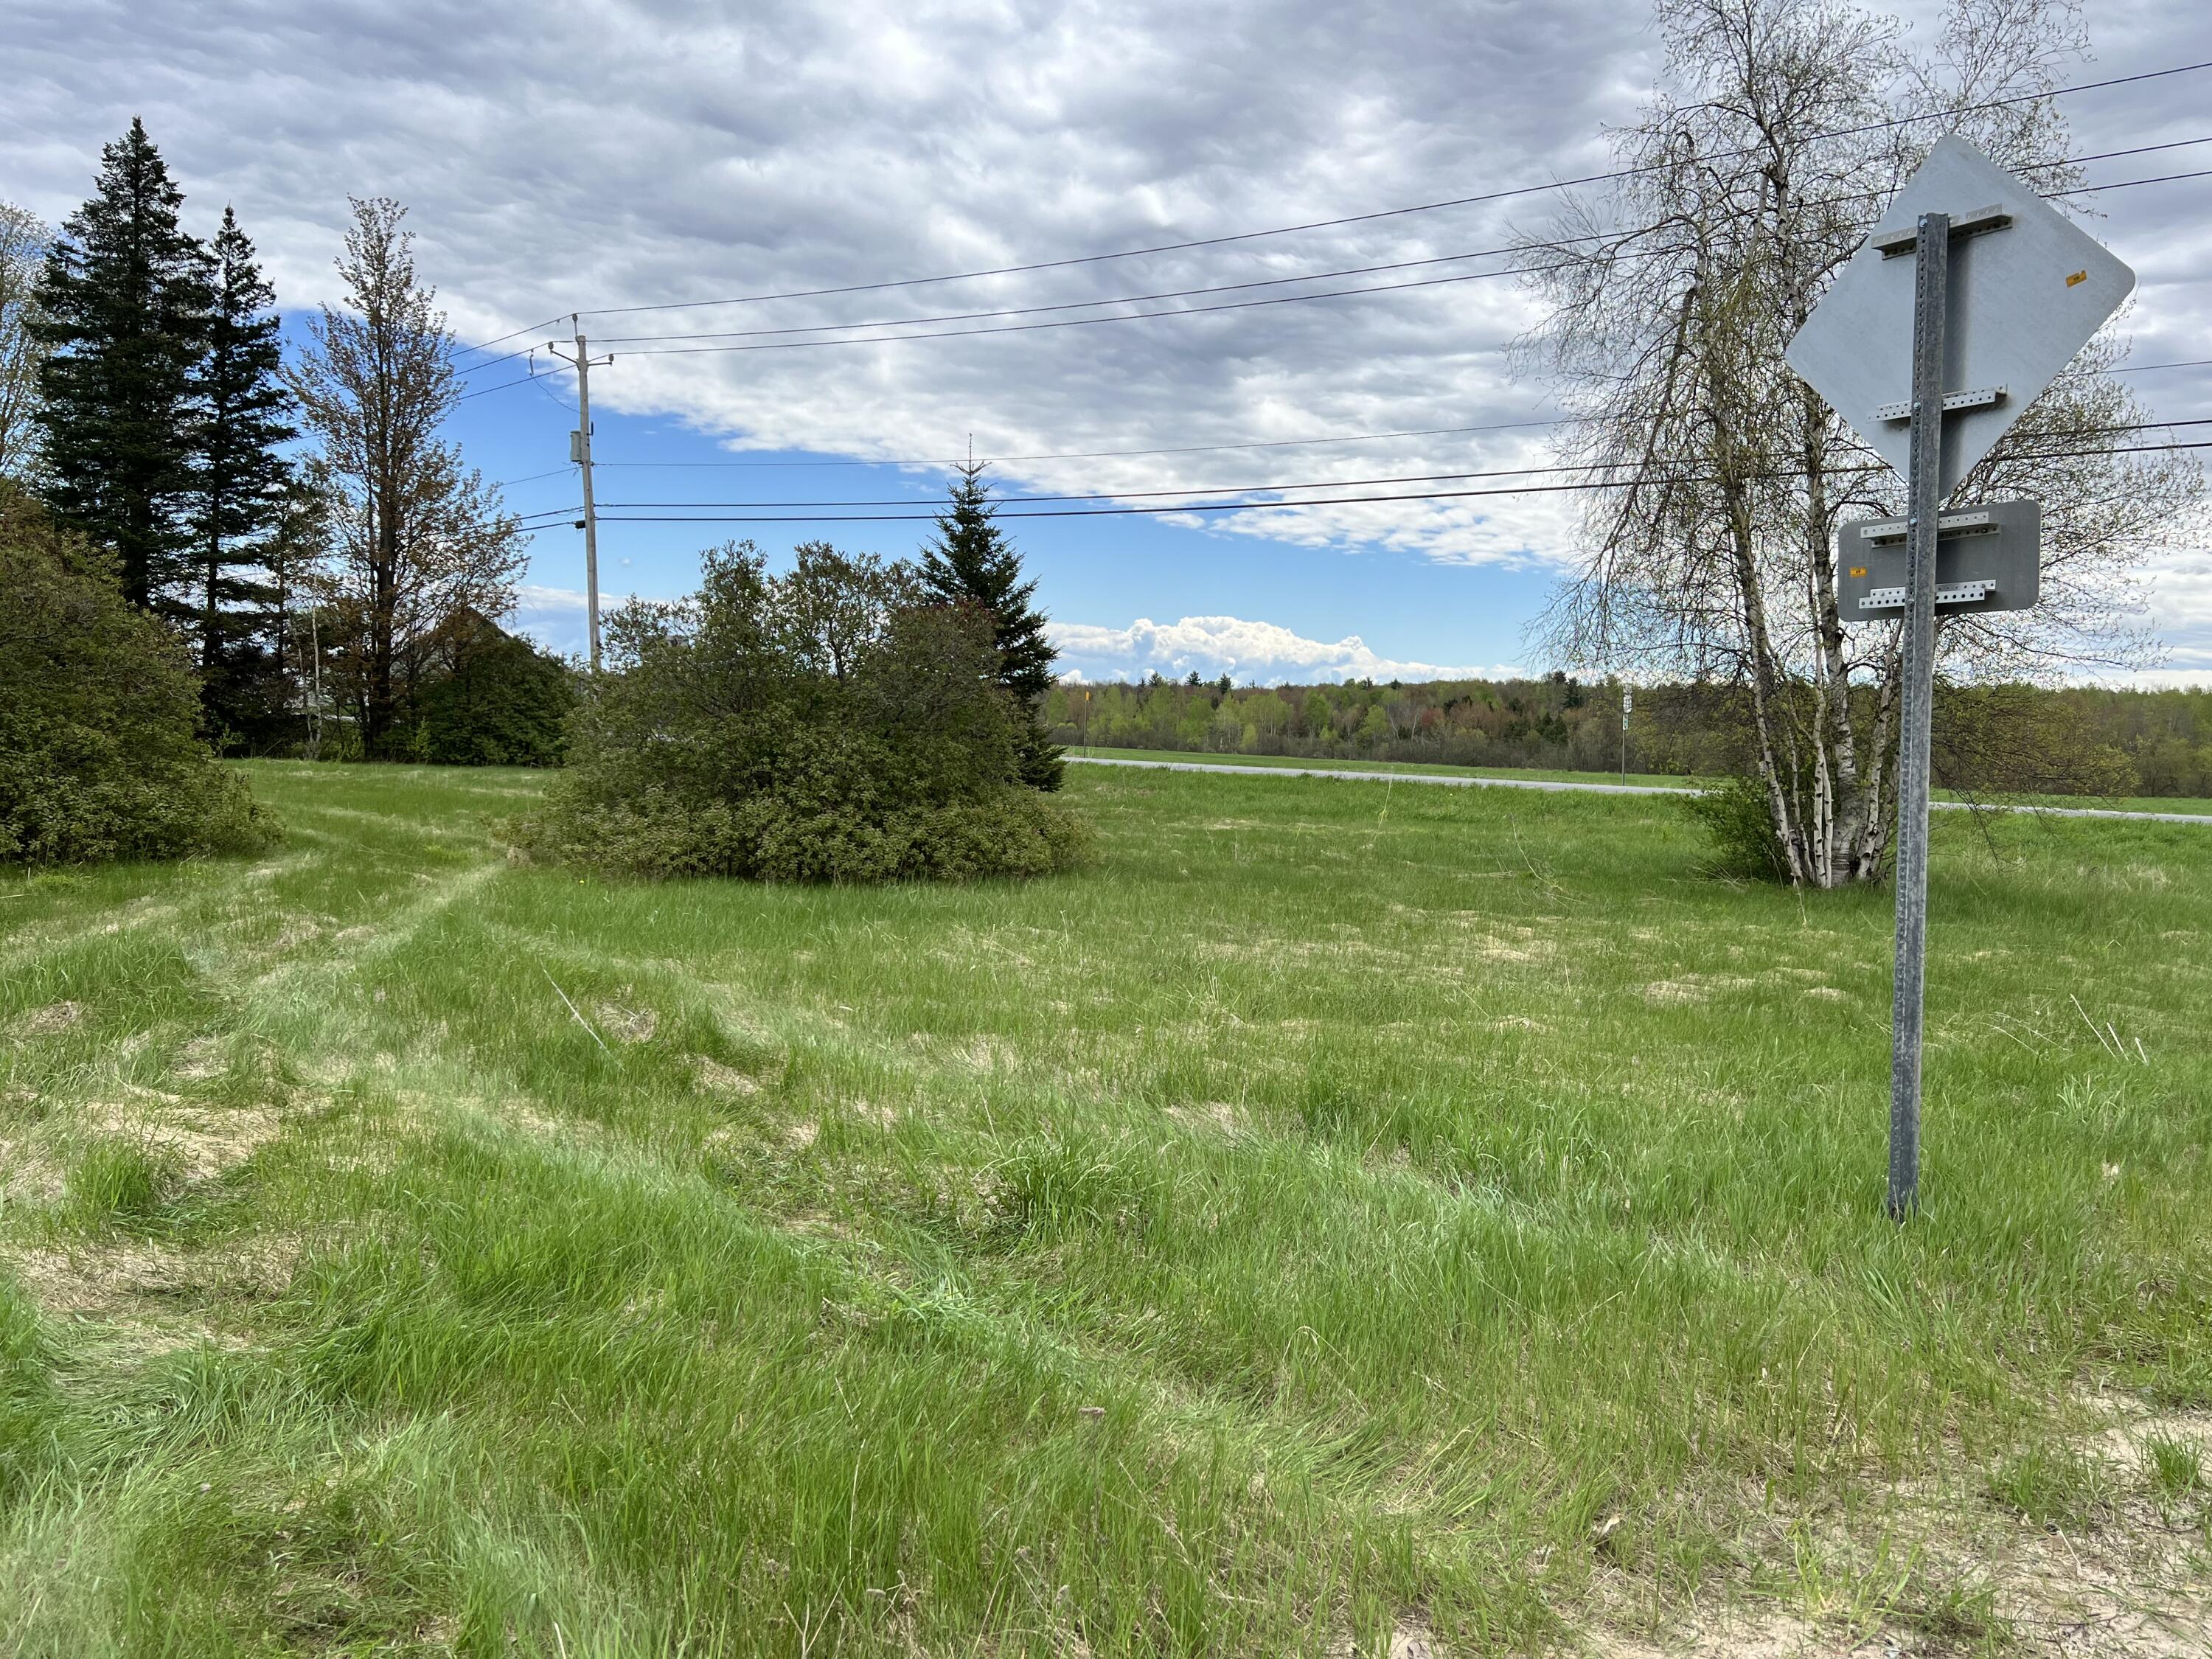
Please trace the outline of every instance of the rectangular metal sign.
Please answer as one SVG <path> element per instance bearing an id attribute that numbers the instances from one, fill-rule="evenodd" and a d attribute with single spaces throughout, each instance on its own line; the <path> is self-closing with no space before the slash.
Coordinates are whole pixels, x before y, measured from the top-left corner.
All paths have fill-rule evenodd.
<path id="1" fill-rule="evenodd" d="M 2029 609 L 2037 602 L 2039 583 L 2040 505 L 2034 501 L 2014 501 L 1944 510 L 1939 516 L 1936 600 L 1938 614 Z M 1845 623 L 1894 620 L 1904 614 L 1908 600 L 1907 523 L 1904 519 L 1847 520 L 1840 528 L 1837 553 L 1838 605 Z"/>

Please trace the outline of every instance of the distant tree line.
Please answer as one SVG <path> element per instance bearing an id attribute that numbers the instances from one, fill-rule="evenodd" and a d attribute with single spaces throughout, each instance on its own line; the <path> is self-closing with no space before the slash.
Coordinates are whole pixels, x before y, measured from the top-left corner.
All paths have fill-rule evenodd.
<path id="1" fill-rule="evenodd" d="M 1043 702 L 1045 724 L 1057 744 L 1359 761 L 1390 761 L 1604 772 L 1622 765 L 1621 682 L 1586 683 L 1563 672 L 1530 679 L 1234 687 L 1224 679 L 1169 681 L 1156 674 L 1139 684 L 1055 684 Z M 1936 738 L 1937 769 L 1947 787 L 2001 793 L 2212 797 L 2212 691 L 2180 690 L 2150 691 L 1997 684 L 1939 687 Z M 1719 777 L 1755 771 L 1755 729 L 1743 687 L 1717 683 L 1635 686 L 1626 762 L 1632 772 Z"/>
<path id="2" fill-rule="evenodd" d="M 21 210 L 0 203 L 0 479 L 21 547 L 48 547 L 34 514 L 101 556 L 124 602 L 165 626 L 187 652 L 197 688 L 200 736 L 225 753 L 550 763 L 559 759 L 562 720 L 575 695 L 566 667 L 499 629 L 525 560 L 519 524 L 440 431 L 458 398 L 453 338 L 415 270 L 403 209 L 385 198 L 356 199 L 338 270 L 345 298 L 308 320 L 305 347 L 287 357 L 276 300 L 249 235 L 228 206 L 211 240 L 184 228 L 184 198 L 141 122 L 104 150 L 94 195 L 54 233 Z"/>

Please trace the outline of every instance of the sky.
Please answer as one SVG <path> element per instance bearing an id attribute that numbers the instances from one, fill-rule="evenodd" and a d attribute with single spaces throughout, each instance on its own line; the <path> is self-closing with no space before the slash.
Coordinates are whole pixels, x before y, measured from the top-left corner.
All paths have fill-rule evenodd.
<path id="1" fill-rule="evenodd" d="M 541 514 L 518 616 L 550 646 L 581 649 L 583 559 L 568 434 L 576 423 L 575 376 L 544 349 L 581 327 L 606 363 L 591 375 L 605 602 L 688 592 L 703 546 L 749 536 L 775 557 L 805 539 L 902 556 L 925 538 L 932 510 L 952 460 L 974 453 L 1003 494 L 1096 496 L 1009 512 L 1158 506 L 1158 492 L 1513 470 L 1550 459 L 1552 388 L 1513 346 L 1541 317 L 1534 296 L 1482 252 L 1550 223 L 1558 197 L 1544 191 L 1275 235 L 1242 234 L 1554 183 L 1609 166 L 1607 125 L 1631 121 L 1664 64 L 1646 9 L 1603 0 L 1344 5 L 1323 0 L 1077 0 L 1077 3 L 544 3 L 325 0 L 320 5 L 0 0 L 10 73 L 0 114 L 0 195 L 58 222 L 88 193 L 101 146 L 141 115 L 187 196 L 187 225 L 209 232 L 228 203 L 258 242 L 290 325 L 339 294 L 332 270 L 352 194 L 400 200 L 470 370 L 450 433 L 518 512 Z M 1156 672 L 1258 681 L 1439 677 L 1547 668 L 1532 626 L 1576 552 L 1576 497 L 1557 492 L 1215 515 L 1116 511 L 1012 523 L 1069 672 L 1094 680 Z M 2122 327 L 2135 366 L 2212 359 L 2212 177 L 2106 192 L 2091 226 L 2140 276 Z M 2080 154 L 2212 137 L 2212 70 L 2063 99 Z M 2212 17 L 2197 0 L 2118 0 L 2096 10 L 2075 83 L 2212 59 Z M 2161 554 L 2149 590 L 2167 680 L 2212 684 L 2212 550 Z M 2212 416 L 2212 368 L 2140 373 L 2134 386 L 2161 419 Z M 2090 165 L 2099 184 L 2212 168 L 2210 144 Z M 1413 283 L 1397 292 L 1193 310 L 1328 289 Z M 1052 262 L 1227 236 L 1243 240 L 1082 264 Z M 1312 274 L 1443 259 L 1427 266 L 1315 282 Z M 1097 301 L 1273 283 L 1132 306 Z M 1004 320 L 975 314 L 1052 304 L 1065 311 Z M 969 281 L 914 280 L 1044 264 Z"/>

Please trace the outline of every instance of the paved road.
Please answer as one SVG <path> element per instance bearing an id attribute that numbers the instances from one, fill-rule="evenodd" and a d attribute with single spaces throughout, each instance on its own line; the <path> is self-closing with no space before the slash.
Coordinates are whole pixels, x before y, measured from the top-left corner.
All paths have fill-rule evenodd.
<path id="1" fill-rule="evenodd" d="M 1689 793 L 1686 789 L 1668 787 L 1313 768 L 1265 767 L 1222 763 L 1172 762 L 1088 757 L 1069 754 L 1065 758 L 1077 763 L 1200 773 L 1387 781 L 1469 787 L 1498 787 L 1559 793 L 1656 795 Z M 2070 808 L 2007 805 L 1992 806 L 1989 810 L 2064 817 L 2108 818 L 2212 825 L 2212 816 L 2090 808 Z M 1936 800 L 1930 805 L 1937 810 L 1966 810 L 1967 803 Z"/>

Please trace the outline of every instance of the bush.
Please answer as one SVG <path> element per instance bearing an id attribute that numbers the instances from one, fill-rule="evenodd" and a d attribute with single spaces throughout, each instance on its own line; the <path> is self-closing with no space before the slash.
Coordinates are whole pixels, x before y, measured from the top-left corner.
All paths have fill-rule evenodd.
<path id="1" fill-rule="evenodd" d="M 0 495 L 0 861 L 44 865 L 256 850 L 276 839 L 274 820 L 256 805 L 244 780 L 220 765 L 197 734 L 200 692 L 181 647 L 156 620 L 125 603 L 106 558 L 54 531 L 40 509 L 18 495 Z"/>
<path id="2" fill-rule="evenodd" d="M 608 632 L 616 670 L 596 685 L 573 720 L 569 769 L 553 784 L 542 814 L 520 827 L 525 847 L 557 860 L 642 876 L 730 876 L 781 882 L 845 883 L 1036 876 L 1072 866 L 1085 853 L 1086 833 L 1066 811 L 1019 781 L 1023 715 L 994 679 L 996 643 L 985 613 L 923 603 L 908 568 L 805 546 L 791 575 L 773 578 L 750 544 L 710 552 L 701 594 L 682 605 L 630 605 L 611 618 Z"/>
<path id="3" fill-rule="evenodd" d="M 1715 853 L 1708 866 L 1716 873 L 1757 880 L 1787 881 L 1788 864 L 1765 785 L 1757 778 L 1735 775 L 1705 788 L 1684 800 L 1684 809 L 1707 832 Z"/>
<path id="4" fill-rule="evenodd" d="M 562 764 L 566 748 L 566 724 L 578 698 L 574 679 L 564 664 L 473 612 L 466 612 L 455 626 L 445 672 L 430 681 L 414 698 L 415 753 L 420 759 L 439 764 L 549 767 Z"/>

